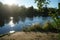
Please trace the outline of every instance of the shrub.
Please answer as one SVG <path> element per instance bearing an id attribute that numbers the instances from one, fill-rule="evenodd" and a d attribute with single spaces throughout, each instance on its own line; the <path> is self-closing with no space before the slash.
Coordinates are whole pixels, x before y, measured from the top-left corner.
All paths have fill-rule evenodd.
<path id="1" fill-rule="evenodd" d="M 32 31 L 35 32 L 60 32 L 60 29 L 57 29 L 53 24 L 55 23 L 47 22 L 42 26 L 38 23 L 32 24 L 31 26 L 23 28 L 23 31 L 28 32 Z"/>
<path id="2" fill-rule="evenodd" d="M 42 28 L 39 23 L 36 23 L 34 24 L 30 27 L 26 27 L 28 28 L 23 29 L 23 31 L 28 31 L 28 32 L 32 31 L 36 32 L 40 31 L 38 32 L 42 31 Z"/>
<path id="3" fill-rule="evenodd" d="M 56 32 L 58 30 L 49 22 L 45 23 L 43 26 L 43 30 L 46 32 Z"/>

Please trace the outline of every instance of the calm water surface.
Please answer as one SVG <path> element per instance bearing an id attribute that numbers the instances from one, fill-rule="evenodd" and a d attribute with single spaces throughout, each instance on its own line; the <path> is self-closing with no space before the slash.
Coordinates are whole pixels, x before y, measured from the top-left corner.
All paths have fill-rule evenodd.
<path id="1" fill-rule="evenodd" d="M 48 21 L 52 22 L 53 21 L 51 17 L 33 17 L 32 21 L 30 18 L 27 17 L 27 19 L 26 17 L 24 21 L 20 20 L 19 22 L 14 24 L 13 21 L 13 17 L 10 17 L 10 19 L 11 19 L 9 23 L 4 25 L 3 27 L 0 27 L 0 34 L 13 33 L 14 32 L 21 31 L 23 27 L 26 27 L 36 23 L 38 23 L 42 24 Z"/>

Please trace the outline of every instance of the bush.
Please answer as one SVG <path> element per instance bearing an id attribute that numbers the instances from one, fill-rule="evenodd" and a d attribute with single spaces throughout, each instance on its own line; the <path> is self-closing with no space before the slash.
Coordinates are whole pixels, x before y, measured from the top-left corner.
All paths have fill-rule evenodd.
<path id="1" fill-rule="evenodd" d="M 57 40 L 60 40 L 60 32 L 57 36 Z"/>
<path id="2" fill-rule="evenodd" d="M 42 31 L 42 28 L 39 23 L 35 23 L 37 24 L 34 24 L 30 27 L 24 28 L 23 31 L 31 32 L 30 31 L 38 32 Z"/>
<path id="3" fill-rule="evenodd" d="M 28 32 L 32 31 L 35 32 L 60 32 L 59 28 L 58 30 L 54 25 L 53 27 L 53 23 L 49 22 L 47 22 L 42 26 L 38 23 L 33 24 L 32 26 L 23 28 L 23 31 Z"/>
<path id="4" fill-rule="evenodd" d="M 43 30 L 46 32 L 57 32 L 57 29 L 51 24 L 53 23 L 48 22 L 43 25 Z"/>

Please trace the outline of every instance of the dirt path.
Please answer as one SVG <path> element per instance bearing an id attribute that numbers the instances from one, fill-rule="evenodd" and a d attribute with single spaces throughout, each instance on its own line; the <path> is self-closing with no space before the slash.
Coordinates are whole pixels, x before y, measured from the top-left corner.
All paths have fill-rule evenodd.
<path id="1" fill-rule="evenodd" d="M 5 37 L 0 38 L 0 40 L 57 40 L 57 37 L 55 37 L 59 34 L 53 33 L 47 33 L 49 34 L 45 33 L 35 32 L 16 32 L 16 33 L 9 35 L 3 36 Z"/>

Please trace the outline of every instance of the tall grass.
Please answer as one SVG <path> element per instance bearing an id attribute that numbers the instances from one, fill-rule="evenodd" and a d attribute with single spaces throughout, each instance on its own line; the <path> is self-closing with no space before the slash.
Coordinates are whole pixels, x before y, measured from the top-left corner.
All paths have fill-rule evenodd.
<path id="1" fill-rule="evenodd" d="M 43 30 L 46 32 L 56 32 L 57 30 L 50 22 L 46 22 L 43 26 Z"/>
<path id="2" fill-rule="evenodd" d="M 42 29 L 41 25 L 38 23 L 34 23 L 36 24 L 33 24 L 29 27 L 23 29 L 23 31 L 28 31 L 26 32 L 34 31 L 35 32 L 43 30 Z"/>
<path id="3" fill-rule="evenodd" d="M 23 28 L 23 31 L 28 32 L 32 31 L 35 32 L 59 32 L 60 29 L 57 29 L 54 25 L 53 27 L 53 23 L 47 22 L 42 26 L 40 25 L 42 24 L 35 23 L 35 24 L 25 28 Z"/>

